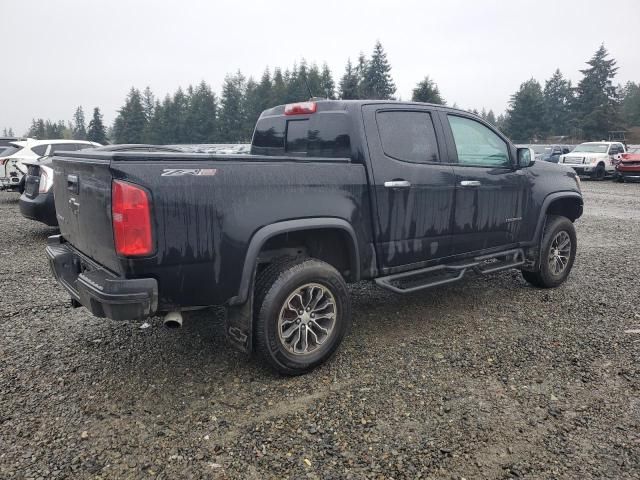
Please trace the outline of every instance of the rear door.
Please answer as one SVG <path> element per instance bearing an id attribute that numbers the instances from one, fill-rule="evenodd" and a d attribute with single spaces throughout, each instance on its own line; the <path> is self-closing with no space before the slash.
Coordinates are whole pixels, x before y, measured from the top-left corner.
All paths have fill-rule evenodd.
<path id="1" fill-rule="evenodd" d="M 524 170 L 514 168 L 513 150 L 508 142 L 488 125 L 475 118 L 457 112 L 440 114 L 447 140 L 449 162 L 454 163 L 455 183 L 455 210 L 452 235 L 452 250 L 454 254 L 465 254 L 482 250 L 509 246 L 519 241 L 522 223 L 531 188 Z"/>
<path id="2" fill-rule="evenodd" d="M 116 272 L 120 272 L 120 265 L 115 251 L 111 215 L 111 187 L 110 154 L 96 154 L 84 156 L 79 152 L 61 157 L 53 157 L 54 177 L 54 196 L 59 227 L 63 237 L 77 249 L 104 266 Z"/>
<path id="3" fill-rule="evenodd" d="M 442 131 L 435 111 L 427 107 L 411 106 L 368 105 L 363 107 L 364 122 L 369 152 L 376 210 L 376 246 L 379 264 L 386 271 L 400 266 L 417 264 L 450 255 L 451 250 L 451 232 L 455 184 L 453 167 L 440 163 L 445 150 L 442 144 Z"/>

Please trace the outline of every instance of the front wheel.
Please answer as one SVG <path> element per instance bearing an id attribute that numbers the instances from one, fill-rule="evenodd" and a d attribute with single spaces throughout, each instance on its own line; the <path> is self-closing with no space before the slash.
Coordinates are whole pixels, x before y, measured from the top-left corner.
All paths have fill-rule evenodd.
<path id="1" fill-rule="evenodd" d="M 346 283 L 340 274 L 333 266 L 313 258 L 280 261 L 268 266 L 257 276 L 255 296 L 255 342 L 256 350 L 269 366 L 281 374 L 298 375 L 309 371 L 326 361 L 336 350 L 350 327 L 351 321 L 351 305 Z"/>
<path id="2" fill-rule="evenodd" d="M 563 283 L 569 275 L 574 262 L 577 248 L 577 237 L 573 223 L 567 217 L 548 215 L 546 224 L 540 248 L 540 264 L 537 271 L 522 271 L 523 278 L 532 285 L 542 288 L 551 288 L 556 287 Z"/>
<path id="3" fill-rule="evenodd" d="M 592 178 L 596 180 L 604 180 L 606 176 L 606 173 L 605 166 L 601 164 L 599 164 L 592 175 Z"/>

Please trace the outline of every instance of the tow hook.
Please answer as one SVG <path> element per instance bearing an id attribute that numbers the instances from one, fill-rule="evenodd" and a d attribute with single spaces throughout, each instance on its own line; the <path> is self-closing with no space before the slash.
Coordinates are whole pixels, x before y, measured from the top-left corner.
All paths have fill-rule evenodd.
<path id="1" fill-rule="evenodd" d="M 170 312 L 164 317 L 163 322 L 164 327 L 168 329 L 177 329 L 182 327 L 183 319 L 181 312 L 177 311 L 172 311 L 174 312 Z"/>

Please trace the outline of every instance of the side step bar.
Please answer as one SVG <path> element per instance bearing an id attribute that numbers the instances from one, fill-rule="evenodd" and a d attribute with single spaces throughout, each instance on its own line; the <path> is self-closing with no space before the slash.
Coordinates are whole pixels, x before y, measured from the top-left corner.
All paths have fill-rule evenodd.
<path id="1" fill-rule="evenodd" d="M 397 293 L 409 293 L 455 282 L 463 278 L 467 272 L 471 270 L 478 274 L 488 274 L 520 266 L 525 263 L 525 255 L 523 249 L 514 249 L 496 253 L 480 256 L 466 262 L 435 266 L 391 275 L 374 279 L 379 286 Z"/>

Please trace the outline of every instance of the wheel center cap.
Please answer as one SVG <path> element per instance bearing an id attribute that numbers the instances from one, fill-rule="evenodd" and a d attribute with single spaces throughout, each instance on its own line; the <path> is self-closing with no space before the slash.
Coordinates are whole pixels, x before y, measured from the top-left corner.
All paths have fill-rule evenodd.
<path id="1" fill-rule="evenodd" d="M 304 312 L 301 316 L 301 323 L 306 325 L 309 321 L 310 319 L 310 315 L 308 312 Z"/>

